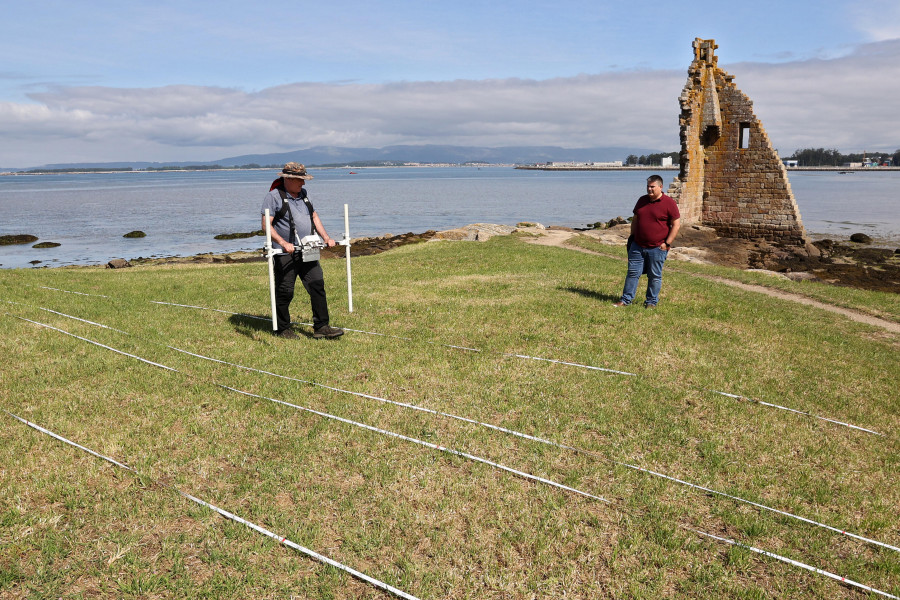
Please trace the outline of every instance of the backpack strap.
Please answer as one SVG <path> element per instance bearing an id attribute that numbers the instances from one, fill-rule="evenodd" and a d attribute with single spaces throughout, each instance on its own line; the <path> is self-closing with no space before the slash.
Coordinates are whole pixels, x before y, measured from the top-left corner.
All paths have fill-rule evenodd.
<path id="1" fill-rule="evenodd" d="M 274 217 L 273 221 L 283 219 L 286 214 L 290 224 L 291 236 L 295 236 L 295 228 L 293 223 L 292 214 L 289 210 L 289 206 L 287 202 L 287 194 L 283 188 L 277 188 L 282 201 L 282 205 L 276 213 Z M 313 219 L 313 214 L 315 210 L 313 206 L 307 197 L 307 193 L 305 188 L 301 188 L 299 197 L 305 204 L 309 213 L 311 225 L 311 232 L 316 233 L 315 223 Z"/>
<path id="2" fill-rule="evenodd" d="M 282 204 L 279 210 L 274 214 L 275 219 L 282 219 L 288 211 L 288 205 L 285 201 L 287 197 L 286 192 L 281 188 L 277 189 L 282 200 Z M 312 219 L 312 214 L 315 210 L 308 198 L 305 188 L 300 191 L 300 197 L 306 205 Z"/>
<path id="3" fill-rule="evenodd" d="M 279 220 L 284 218 L 289 209 L 288 205 L 286 201 L 286 193 L 283 188 L 278 188 L 279 194 L 282 200 L 281 206 L 274 216 L 275 220 Z"/>
<path id="4" fill-rule="evenodd" d="M 306 189 L 302 188 L 300 193 L 300 197 L 305 204 L 308 210 L 310 218 L 311 228 L 310 230 L 311 234 L 318 235 L 316 230 L 315 223 L 313 217 L 315 210 L 312 204 L 308 199 Z"/>

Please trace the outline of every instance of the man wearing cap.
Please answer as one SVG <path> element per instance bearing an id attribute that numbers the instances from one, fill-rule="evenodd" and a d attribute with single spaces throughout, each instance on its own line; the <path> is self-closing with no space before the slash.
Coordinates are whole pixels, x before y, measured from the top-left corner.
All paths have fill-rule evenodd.
<path id="1" fill-rule="evenodd" d="M 647 273 L 648 283 L 644 305 L 648 309 L 656 309 L 661 288 L 663 265 L 680 228 L 680 213 L 676 202 L 662 191 L 663 179 L 658 175 L 652 175 L 647 180 L 647 194 L 639 198 L 633 210 L 634 215 L 631 224 L 631 235 L 633 240 L 628 246 L 628 268 L 622 295 L 619 301 L 613 303 L 617 308 L 631 305 L 636 293 L 639 279 L 642 273 Z"/>
<path id="2" fill-rule="evenodd" d="M 344 334 L 344 330 L 330 327 L 323 272 L 318 261 L 304 262 L 300 256 L 294 254 L 296 241 L 316 232 L 329 247 L 335 246 L 335 241 L 329 237 L 318 215 L 309 201 L 304 187 L 305 181 L 313 179 L 302 164 L 289 161 L 272 185 L 262 204 L 262 223 L 264 231 L 271 223 L 272 243 L 284 252 L 274 256 L 276 318 L 277 326 L 276 336 L 291 339 L 299 338 L 291 328 L 289 306 L 293 298 L 296 279 L 300 278 L 310 297 L 313 315 L 313 338 L 336 338 Z M 270 214 L 267 224 L 265 213 L 267 208 Z"/>

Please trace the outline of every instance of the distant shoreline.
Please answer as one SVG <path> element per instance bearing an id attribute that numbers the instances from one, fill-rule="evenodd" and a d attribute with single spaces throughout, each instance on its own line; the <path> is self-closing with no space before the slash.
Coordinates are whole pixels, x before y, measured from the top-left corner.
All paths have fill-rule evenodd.
<path id="1" fill-rule="evenodd" d="M 534 165 L 517 165 L 515 169 L 526 170 L 560 171 L 677 171 L 681 167 L 675 166 L 646 166 L 642 165 L 630 166 L 596 166 L 588 165 L 566 166 Z M 788 172 L 801 171 L 831 171 L 845 173 L 854 172 L 875 172 L 900 171 L 900 167 L 855 167 L 811 166 L 809 167 L 785 167 Z"/>
<path id="2" fill-rule="evenodd" d="M 172 254 L 134 257 L 123 259 L 135 265 L 155 265 L 171 263 L 218 263 L 263 262 L 262 247 L 254 250 L 238 250 L 227 252 L 213 250 L 183 254 Z M 850 240 L 850 234 L 828 234 L 806 231 L 811 242 L 830 240 L 836 244 L 854 247 L 877 249 L 894 249 L 899 252 L 900 237 L 878 238 L 867 244 L 856 244 Z M 385 243 L 390 247 L 395 247 L 391 242 L 402 238 L 422 236 L 435 233 L 445 233 L 463 228 L 448 230 L 432 230 L 422 233 L 410 233 L 398 235 L 388 233 L 379 235 L 363 236 L 352 239 L 351 245 L 360 244 L 376 247 Z M 88 263 L 62 264 L 45 263 L 41 260 L 29 266 L 7 267 L 0 264 L 0 270 L 8 270 L 38 268 L 105 268 L 109 261 L 99 260 Z M 591 228 L 573 228 L 565 226 L 550 225 L 545 228 L 551 230 L 555 229 L 577 232 L 591 231 Z M 328 248 L 329 254 L 323 258 L 343 258 L 343 250 L 337 251 Z"/>
<path id="3" fill-rule="evenodd" d="M 310 165 L 309 168 L 324 170 L 390 168 L 445 168 L 449 167 L 468 168 L 488 168 L 505 167 L 520 170 L 559 171 L 678 171 L 680 166 L 655 166 L 637 165 L 631 166 L 555 165 L 474 164 L 464 163 L 459 164 L 443 163 L 428 164 L 413 163 L 405 165 L 363 166 L 320 166 Z M 183 172 L 207 172 L 260 171 L 278 171 L 271 167 L 235 168 L 226 167 L 219 169 L 163 169 L 143 170 L 139 169 L 127 170 L 58 170 L 21 172 L 11 171 L 0 172 L 0 176 L 84 175 L 101 174 L 141 174 Z M 785 167 L 788 172 L 807 171 L 850 173 L 865 172 L 900 172 L 900 167 L 887 166 L 871 167 L 797 166 L 799 167 Z"/>

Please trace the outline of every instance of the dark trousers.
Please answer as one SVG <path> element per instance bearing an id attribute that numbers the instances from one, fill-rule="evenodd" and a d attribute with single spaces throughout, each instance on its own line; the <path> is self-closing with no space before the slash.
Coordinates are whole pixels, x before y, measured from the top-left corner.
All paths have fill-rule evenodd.
<path id="1" fill-rule="evenodd" d="M 310 298 L 313 316 L 313 325 L 315 329 L 329 324 L 329 316 L 326 297 L 323 272 L 318 261 L 304 262 L 290 255 L 282 254 L 274 257 L 276 316 L 278 332 L 290 328 L 291 322 L 289 311 L 289 306 L 293 298 L 296 279 L 300 278 Z"/>

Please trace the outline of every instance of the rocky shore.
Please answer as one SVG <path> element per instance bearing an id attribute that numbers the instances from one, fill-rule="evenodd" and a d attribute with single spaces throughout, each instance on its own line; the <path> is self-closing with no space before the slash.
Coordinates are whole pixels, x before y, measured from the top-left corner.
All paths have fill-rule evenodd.
<path id="1" fill-rule="evenodd" d="M 684 226 L 670 255 L 670 259 L 722 265 L 742 269 L 766 270 L 797 280 L 805 279 L 862 289 L 900 293 L 900 249 L 888 249 L 851 241 L 825 239 L 812 242 L 812 248 L 787 247 L 762 241 L 719 237 L 713 229 L 699 226 Z M 520 223 L 516 226 L 477 223 L 446 231 L 431 230 L 420 233 L 391 234 L 353 239 L 351 257 L 372 255 L 406 245 L 436 240 L 483 241 L 497 235 L 523 234 L 537 243 L 570 247 L 569 242 L 574 236 L 586 235 L 608 245 L 624 245 L 631 227 L 624 220 L 617 218 L 589 229 L 576 229 L 541 225 L 536 223 Z M 106 264 L 107 269 L 141 265 L 263 262 L 262 252 L 237 252 L 225 254 L 209 253 L 186 257 L 115 259 Z M 322 250 L 323 259 L 345 257 L 345 249 L 342 245 Z"/>
<path id="2" fill-rule="evenodd" d="M 762 270 L 777 273 L 794 280 L 815 280 L 831 284 L 870 290 L 900 293 L 900 249 L 887 249 L 850 241 L 825 239 L 812 242 L 811 248 L 778 245 L 766 241 L 719 237 L 713 228 L 699 226 L 686 226 L 681 229 L 669 259 L 722 265 L 747 270 Z M 610 244 L 624 244 L 630 230 L 630 225 L 613 223 L 610 228 L 580 232 Z"/>

